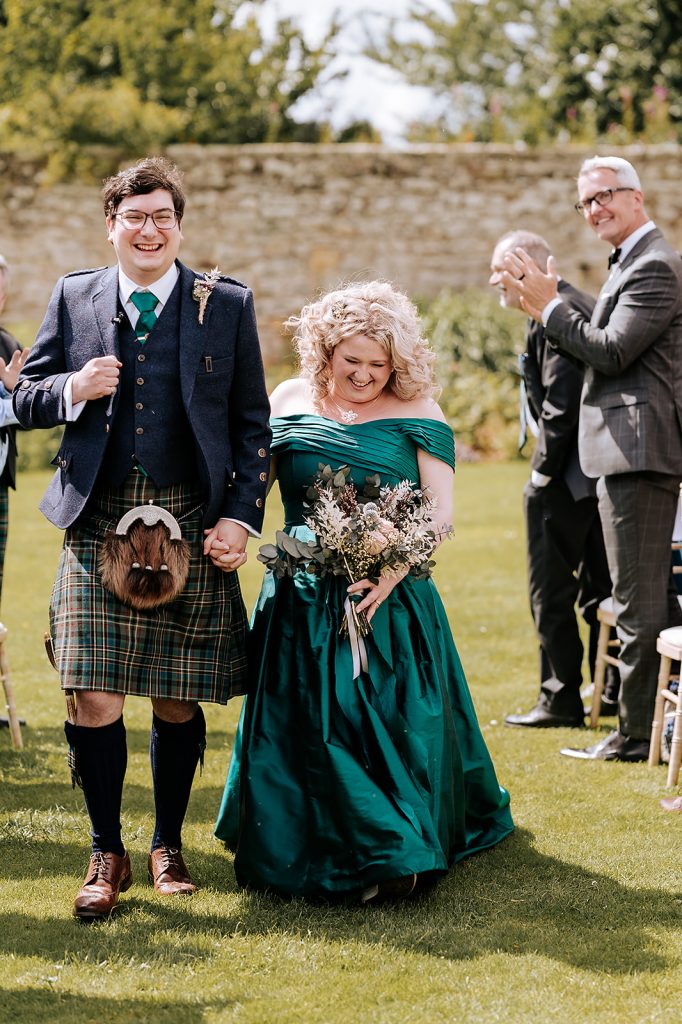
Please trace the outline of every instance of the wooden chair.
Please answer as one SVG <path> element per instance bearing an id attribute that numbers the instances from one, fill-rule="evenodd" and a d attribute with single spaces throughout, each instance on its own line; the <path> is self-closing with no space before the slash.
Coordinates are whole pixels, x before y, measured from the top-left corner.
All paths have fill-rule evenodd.
<path id="1" fill-rule="evenodd" d="M 19 720 L 15 704 L 13 686 L 11 679 L 5 644 L 8 632 L 6 627 L 0 622 L 0 677 L 2 681 L 4 691 L 12 744 L 15 749 L 22 749 L 23 745 Z"/>
<path id="2" fill-rule="evenodd" d="M 660 655 L 660 665 L 658 679 L 658 685 L 650 743 L 649 766 L 656 766 L 660 760 L 661 737 L 663 728 L 664 705 L 667 700 L 675 706 L 672 742 L 667 781 L 667 786 L 675 786 L 678 780 L 682 758 L 682 704 L 679 693 L 673 693 L 669 688 L 671 673 L 671 661 L 682 661 L 682 627 L 671 627 L 660 632 L 657 642 L 657 650 Z"/>
<path id="3" fill-rule="evenodd" d="M 616 654 L 610 653 L 610 649 L 620 647 L 617 639 L 611 640 L 611 632 L 616 624 L 616 620 L 612 597 L 608 597 L 601 602 L 597 610 L 597 619 L 599 623 L 598 643 L 595 660 L 594 681 L 590 717 L 590 728 L 596 728 L 598 723 L 607 665 L 619 667 L 619 660 Z"/>

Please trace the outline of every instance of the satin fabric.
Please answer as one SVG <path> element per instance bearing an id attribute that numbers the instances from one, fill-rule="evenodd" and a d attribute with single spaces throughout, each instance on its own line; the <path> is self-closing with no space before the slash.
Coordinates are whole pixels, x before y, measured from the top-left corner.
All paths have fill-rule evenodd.
<path id="1" fill-rule="evenodd" d="M 337 577 L 318 578 L 302 572 L 278 581 L 267 571 L 251 624 L 254 676 L 242 713 L 215 834 L 235 852 L 235 871 L 239 885 L 309 898 L 352 898 L 374 883 L 408 874 L 442 872 L 457 861 L 496 844 L 513 830 L 508 794 L 500 786 L 481 733 L 443 605 L 432 581 L 407 578 L 397 585 L 372 620 L 373 631 L 367 639 L 368 671 L 354 681 L 350 643 L 339 635 L 348 580 Z M 365 476 L 378 472 L 385 484 L 418 479 L 417 447 L 453 466 L 454 444 L 451 429 L 438 421 L 390 419 L 346 425 L 311 414 L 273 419 L 273 443 L 288 532 L 306 538 L 312 535 L 302 521 L 305 492 L 320 464 L 350 465 L 354 482 L 361 487 Z"/>

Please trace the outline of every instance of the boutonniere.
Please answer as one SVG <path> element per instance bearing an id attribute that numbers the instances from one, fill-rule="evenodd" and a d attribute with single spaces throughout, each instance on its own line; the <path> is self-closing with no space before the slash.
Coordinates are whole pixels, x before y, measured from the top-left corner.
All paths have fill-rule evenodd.
<path id="1" fill-rule="evenodd" d="M 211 294 L 217 282 L 220 280 L 221 274 L 217 265 L 209 272 L 203 275 L 203 277 L 195 279 L 193 289 L 192 296 L 199 304 L 198 318 L 199 324 L 203 324 L 206 307 Z"/>

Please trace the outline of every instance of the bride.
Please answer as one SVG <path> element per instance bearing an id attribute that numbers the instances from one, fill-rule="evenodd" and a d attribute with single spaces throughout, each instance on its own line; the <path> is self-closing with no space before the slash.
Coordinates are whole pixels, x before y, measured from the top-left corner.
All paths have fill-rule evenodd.
<path id="1" fill-rule="evenodd" d="M 346 578 L 299 573 L 279 580 L 267 571 L 252 623 L 252 677 L 235 744 L 215 834 L 234 852 L 238 884 L 283 895 L 368 902 L 407 896 L 463 858 L 495 845 L 513 830 L 507 791 L 500 787 L 480 729 L 443 606 L 432 580 L 392 574 L 351 584 Z M 282 383 L 272 395 L 272 482 L 277 479 L 285 510 L 285 530 L 302 539 L 313 537 L 303 520 L 306 491 L 321 464 L 350 466 L 352 479 L 361 491 L 366 476 L 379 473 L 383 485 L 409 480 L 437 498 L 436 516 L 443 536 L 452 520 L 454 438 L 434 397 L 433 354 L 421 336 L 415 306 L 386 282 L 372 281 L 329 293 L 290 321 L 300 362 L 300 376 Z M 349 638 L 339 635 L 347 593 L 361 595 L 357 608 L 371 619 L 372 631 L 366 639 L 367 669 L 355 674 Z"/>

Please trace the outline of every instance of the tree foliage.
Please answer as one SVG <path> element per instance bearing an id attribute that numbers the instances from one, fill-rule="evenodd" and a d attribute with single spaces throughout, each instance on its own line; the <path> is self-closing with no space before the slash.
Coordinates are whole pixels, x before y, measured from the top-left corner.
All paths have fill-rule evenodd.
<path id="1" fill-rule="evenodd" d="M 134 0 L 3 0 L 0 12 L 0 145 L 32 144 L 59 149 L 101 144 L 138 152 L 173 143 L 240 143 L 315 138 L 320 127 L 296 124 L 289 113 L 293 104 L 313 86 L 330 58 L 327 45 L 337 29 L 333 24 L 326 39 L 316 49 L 307 45 L 302 30 L 289 19 L 279 20 L 271 40 L 266 40 L 253 13 L 241 18 L 241 0 Z"/>
<path id="2" fill-rule="evenodd" d="M 682 38 L 678 0 L 612 0 L 606 5 L 589 0 L 440 0 L 436 7 L 428 0 L 415 0 L 409 9 L 410 34 L 393 19 L 385 41 L 373 40 L 369 54 L 401 71 L 410 82 L 431 87 L 443 97 L 440 119 L 430 126 L 413 126 L 413 137 L 443 137 L 482 141 L 524 141 L 532 144 L 557 139 L 591 142 L 605 138 L 620 144 L 637 139 L 657 141 L 682 139 Z"/>
<path id="3" fill-rule="evenodd" d="M 419 304 L 424 331 L 437 355 L 436 377 L 443 390 L 439 401 L 459 443 L 486 457 L 510 457 L 517 453 L 519 404 L 518 389 L 518 353 L 523 347 L 525 317 L 501 308 L 495 296 L 473 289 L 462 292 L 444 291 L 433 300 Z"/>

